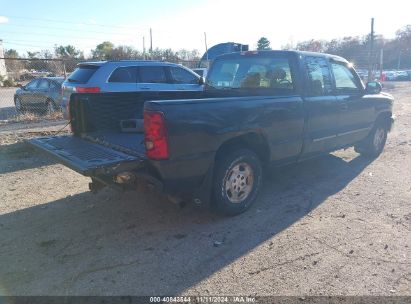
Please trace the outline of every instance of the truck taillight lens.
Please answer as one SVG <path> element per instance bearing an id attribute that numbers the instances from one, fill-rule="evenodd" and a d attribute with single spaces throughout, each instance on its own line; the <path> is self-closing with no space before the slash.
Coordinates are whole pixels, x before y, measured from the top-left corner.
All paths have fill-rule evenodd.
<path id="1" fill-rule="evenodd" d="M 80 93 L 99 93 L 101 91 L 99 87 L 76 87 L 75 90 L 75 92 Z"/>
<path id="2" fill-rule="evenodd" d="M 164 115 L 160 112 L 144 111 L 144 121 L 145 145 L 147 157 L 157 160 L 166 159 L 169 157 L 169 153 L 167 137 Z"/>

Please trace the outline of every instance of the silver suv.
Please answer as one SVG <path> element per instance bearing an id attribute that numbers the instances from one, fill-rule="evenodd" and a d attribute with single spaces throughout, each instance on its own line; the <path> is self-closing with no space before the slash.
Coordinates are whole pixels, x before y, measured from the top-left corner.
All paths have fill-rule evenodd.
<path id="1" fill-rule="evenodd" d="M 121 60 L 119 61 L 110 61 L 88 62 L 78 64 L 77 68 L 67 79 L 63 84 L 62 89 L 62 99 L 61 106 L 65 118 L 68 118 L 67 111 L 67 106 L 71 93 L 124 92 L 151 91 L 203 91 L 203 78 L 190 70 L 180 65 L 171 63 L 156 61 Z"/>

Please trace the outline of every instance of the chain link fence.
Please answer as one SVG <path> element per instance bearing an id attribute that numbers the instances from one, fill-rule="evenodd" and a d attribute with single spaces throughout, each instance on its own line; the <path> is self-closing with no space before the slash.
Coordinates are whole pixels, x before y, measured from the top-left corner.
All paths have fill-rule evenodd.
<path id="1" fill-rule="evenodd" d="M 0 58 L 0 62 L 5 66 L 5 70 L 0 75 L 0 121 L 6 122 L 25 121 L 34 121 L 51 119 L 55 120 L 61 118 L 61 114 L 59 110 L 61 95 L 61 84 L 64 80 L 75 68 L 78 62 L 74 60 L 48 59 L 31 59 L 9 58 Z"/>
<path id="2" fill-rule="evenodd" d="M 80 61 L 73 59 L 66 60 L 60 59 L 32 59 L 10 58 L 0 58 L 0 62 L 5 68 L 2 74 L 0 70 L 0 122 L 4 123 L 21 122 L 26 122 L 63 119 L 60 108 L 61 100 L 61 84 L 75 68 Z M 198 66 L 198 61 L 194 60 L 173 60 L 175 63 L 183 65 L 189 68 L 194 68 Z"/>

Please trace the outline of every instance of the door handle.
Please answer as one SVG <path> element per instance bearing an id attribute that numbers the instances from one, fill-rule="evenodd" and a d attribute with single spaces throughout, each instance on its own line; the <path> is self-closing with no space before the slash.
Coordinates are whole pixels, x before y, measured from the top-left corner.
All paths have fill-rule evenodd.
<path id="1" fill-rule="evenodd" d="M 149 90 L 151 88 L 147 87 L 141 87 L 142 90 Z"/>

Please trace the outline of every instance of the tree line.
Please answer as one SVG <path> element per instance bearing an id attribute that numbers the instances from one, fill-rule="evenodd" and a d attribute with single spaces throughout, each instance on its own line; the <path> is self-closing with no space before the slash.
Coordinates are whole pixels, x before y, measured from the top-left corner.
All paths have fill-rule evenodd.
<path id="1" fill-rule="evenodd" d="M 143 59 L 163 60 L 172 61 L 176 61 L 180 60 L 187 61 L 193 61 L 201 59 L 199 51 L 195 49 L 193 50 L 180 49 L 179 51 L 175 51 L 169 48 L 165 49 L 156 48 L 149 52 L 142 52 L 131 46 L 120 45 L 116 47 L 111 41 L 104 41 L 96 46 L 91 52 L 91 56 L 85 57 L 84 52 L 72 45 L 61 46 L 54 46 L 54 53 L 49 50 L 44 50 L 33 52 L 28 51 L 27 54 L 20 54 L 14 49 L 5 50 L 5 58 L 48 59 L 58 59 L 95 60 Z"/>
<path id="2" fill-rule="evenodd" d="M 353 63 L 358 67 L 368 67 L 370 57 L 374 69 L 378 69 L 382 55 L 383 69 L 411 69 L 411 24 L 396 31 L 395 39 L 387 39 L 380 35 L 375 35 L 373 43 L 373 50 L 371 54 L 371 35 L 359 36 L 349 36 L 338 39 L 324 40 L 318 40 L 314 39 L 298 42 L 296 45 L 288 44 L 282 47 L 283 50 L 297 50 L 306 51 L 327 53 L 341 56 Z M 257 42 L 257 50 L 271 50 L 270 41 L 265 37 L 261 37 Z"/>
<path id="3" fill-rule="evenodd" d="M 411 69 L 411 24 L 396 31 L 394 39 L 387 39 L 380 35 L 375 35 L 373 43 L 373 51 L 371 54 L 371 35 L 359 36 L 350 36 L 339 39 L 325 40 L 317 40 L 313 39 L 304 41 L 297 43 L 295 47 L 289 44 L 283 46 L 283 49 L 295 49 L 304 51 L 323 52 L 338 55 L 345 58 L 359 67 L 366 67 L 368 64 L 368 59 L 371 55 L 371 62 L 375 68 L 379 68 L 380 56 L 382 56 L 384 69 Z"/>
<path id="4" fill-rule="evenodd" d="M 120 45 L 116 47 L 111 41 L 104 41 L 96 46 L 91 52 L 91 55 L 86 57 L 83 51 L 72 45 L 56 45 L 53 51 L 48 50 L 44 50 L 33 52 L 29 51 L 25 54 L 20 54 L 14 49 L 9 49 L 5 51 L 5 58 L 10 58 L 5 60 L 6 67 L 11 77 L 16 80 L 20 80 L 26 71 L 34 70 L 39 71 L 46 71 L 56 75 L 61 75 L 73 71 L 79 61 L 92 60 L 113 60 L 130 59 L 141 60 L 145 59 L 160 60 L 179 63 L 183 63 L 188 66 L 193 68 L 200 59 L 200 54 L 198 50 L 194 49 L 193 50 L 181 49 L 177 51 L 170 49 L 164 49 L 156 48 L 149 52 L 142 52 L 131 46 Z M 62 59 L 65 63 L 53 61 L 54 59 Z M 28 59 L 22 61 L 12 59 Z M 34 59 L 44 59 L 40 61 Z"/>
<path id="5" fill-rule="evenodd" d="M 291 44 L 284 45 L 282 49 L 287 50 L 294 49 L 298 50 L 329 53 L 341 56 L 352 62 L 358 67 L 368 67 L 370 57 L 374 68 L 378 68 L 381 54 L 381 50 L 383 50 L 383 65 L 384 69 L 392 69 L 411 68 L 411 24 L 396 31 L 394 39 L 387 39 L 380 35 L 376 35 L 373 42 L 373 52 L 370 54 L 371 44 L 371 36 L 350 36 L 328 40 L 318 40 L 314 39 L 298 42 L 295 46 Z M 67 64 L 68 71 L 72 70 L 78 61 L 87 60 L 146 59 L 161 60 L 175 62 L 193 62 L 193 67 L 200 58 L 200 54 L 198 50 L 189 50 L 183 49 L 176 51 L 169 48 L 165 49 L 156 48 L 148 52 L 142 52 L 131 46 L 121 45 L 117 46 L 109 41 L 104 41 L 96 46 L 92 51 L 90 55 L 86 57 L 83 51 L 72 45 L 56 45 L 53 51 L 45 50 L 34 52 L 29 51 L 25 54 L 20 54 L 14 49 L 5 50 L 5 58 L 25 58 L 29 60 L 25 63 L 10 60 L 6 60 L 6 65 L 9 71 L 16 71 L 23 68 L 36 70 L 47 69 L 58 72 L 58 68 L 54 65 L 47 61 L 43 62 L 30 61 L 30 59 L 64 59 Z M 265 37 L 261 37 L 257 42 L 257 50 L 267 50 L 271 49 L 269 40 Z M 51 66 L 43 66 L 46 64 Z"/>

